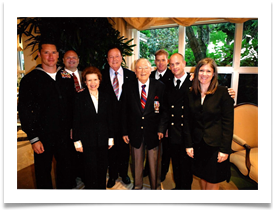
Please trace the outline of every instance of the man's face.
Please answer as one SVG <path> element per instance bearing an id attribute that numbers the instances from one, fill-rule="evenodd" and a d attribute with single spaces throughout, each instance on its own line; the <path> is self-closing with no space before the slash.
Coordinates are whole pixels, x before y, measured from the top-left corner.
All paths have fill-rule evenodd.
<path id="1" fill-rule="evenodd" d="M 55 67 L 59 57 L 59 53 L 58 53 L 55 45 L 51 44 L 43 44 L 40 52 L 38 52 L 38 55 L 41 59 L 42 65 L 44 65 L 46 67 Z"/>
<path id="2" fill-rule="evenodd" d="M 122 56 L 120 52 L 117 48 L 113 48 L 115 49 L 111 49 L 108 53 L 108 55 L 107 60 L 109 65 L 112 69 L 116 71 L 120 68 L 122 61 Z"/>
<path id="3" fill-rule="evenodd" d="M 184 70 L 186 63 L 180 55 L 176 54 L 175 54 L 170 57 L 170 68 L 172 72 L 176 78 L 181 78 L 184 74 L 185 73 Z"/>
<path id="4" fill-rule="evenodd" d="M 77 54 L 73 51 L 68 51 L 64 54 L 63 61 L 63 62 L 65 66 L 65 68 L 69 70 L 74 72 L 74 70 L 75 72 L 79 63 L 79 59 Z"/>
<path id="5" fill-rule="evenodd" d="M 144 84 L 148 79 L 151 73 L 151 67 L 148 62 L 147 60 L 143 59 L 139 60 L 136 64 L 135 68 L 135 72 L 136 76 L 140 82 Z"/>
<path id="6" fill-rule="evenodd" d="M 157 55 L 155 59 L 155 63 L 157 67 L 157 69 L 160 73 L 167 69 L 168 61 L 168 59 L 165 54 L 160 54 L 162 55 Z"/>

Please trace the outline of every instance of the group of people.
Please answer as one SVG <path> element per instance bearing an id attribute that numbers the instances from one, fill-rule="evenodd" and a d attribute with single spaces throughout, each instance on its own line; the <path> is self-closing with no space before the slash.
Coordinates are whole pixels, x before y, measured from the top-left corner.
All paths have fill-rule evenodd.
<path id="1" fill-rule="evenodd" d="M 23 132 L 27 134 L 34 151 L 34 159 L 36 184 L 38 189 L 52 189 L 51 172 L 53 156 L 56 161 L 56 189 L 72 189 L 75 185 L 76 178 L 80 177 L 85 185 L 85 189 L 101 189 L 112 188 L 119 176 L 126 185 L 131 183 L 128 173 L 129 157 L 131 156 L 131 165 L 134 182 L 133 189 L 143 189 L 143 177 L 147 171 L 150 181 L 151 189 L 161 189 L 161 182 L 165 180 L 171 158 L 172 162 L 175 189 L 191 190 L 193 175 L 198 176 L 201 180 L 202 189 L 218 189 L 220 182 L 230 178 L 229 156 L 233 132 L 233 105 L 234 91 L 218 85 L 217 67 L 213 59 L 205 58 L 198 63 L 193 76 L 184 71 L 186 63 L 183 56 L 179 53 L 174 53 L 168 61 L 168 53 L 164 50 L 158 50 L 155 54 L 155 62 L 157 69 L 151 72 L 151 64 L 147 59 L 141 58 L 136 61 L 134 72 L 121 66 L 123 58 L 120 49 L 116 47 L 109 49 L 106 55 L 108 66 L 100 71 L 97 67 L 89 66 L 82 71 L 78 71 L 79 58 L 76 52 L 72 50 L 65 52 L 63 60 L 64 68 L 57 67 L 57 63 L 59 56 L 55 42 L 40 42 L 38 55 L 41 59 L 41 64 L 22 78 L 19 91 L 18 110 Z M 110 176 L 106 185 L 107 170 Z"/>

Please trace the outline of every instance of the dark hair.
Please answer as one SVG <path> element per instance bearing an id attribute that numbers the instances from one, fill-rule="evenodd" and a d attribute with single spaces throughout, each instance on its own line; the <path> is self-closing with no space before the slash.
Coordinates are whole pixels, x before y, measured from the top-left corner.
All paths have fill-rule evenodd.
<path id="1" fill-rule="evenodd" d="M 90 67 L 86 67 L 82 73 L 82 81 L 86 82 L 84 81 L 86 81 L 86 76 L 89 74 L 97 74 L 98 77 L 101 83 L 102 79 L 102 75 L 99 69 L 95 67 L 91 66 Z"/>
<path id="2" fill-rule="evenodd" d="M 56 42 L 52 39 L 50 38 L 41 38 L 41 41 L 39 43 L 38 49 L 40 53 L 41 51 L 43 43 L 44 44 L 48 44 L 55 45 L 55 46 L 58 52 L 58 47 Z"/>
<path id="3" fill-rule="evenodd" d="M 122 50 L 119 48 L 121 47 L 113 46 L 109 48 L 106 54 L 107 59 L 108 58 L 108 54 L 110 50 L 114 49 L 118 49 L 122 57 Z"/>
<path id="4" fill-rule="evenodd" d="M 218 84 L 218 77 L 217 66 L 215 62 L 212 58 L 205 58 L 201 60 L 200 60 L 196 66 L 194 73 L 194 77 L 193 84 L 191 90 L 195 92 L 195 94 L 198 94 L 199 91 L 201 93 L 200 83 L 198 79 L 199 71 L 200 68 L 204 65 L 205 65 L 209 64 L 210 66 L 213 70 L 214 75 L 212 79 L 208 88 L 208 91 L 204 94 L 209 95 L 207 94 L 212 94 L 216 91 Z"/>

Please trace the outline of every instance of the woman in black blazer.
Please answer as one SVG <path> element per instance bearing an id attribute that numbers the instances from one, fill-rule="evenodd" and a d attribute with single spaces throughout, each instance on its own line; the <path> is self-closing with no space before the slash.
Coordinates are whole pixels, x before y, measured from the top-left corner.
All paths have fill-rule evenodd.
<path id="1" fill-rule="evenodd" d="M 184 136 L 186 144 L 186 151 L 189 156 L 194 159 L 194 175 L 201 178 L 201 187 L 205 190 L 219 190 L 219 183 L 225 180 L 229 181 L 231 175 L 230 172 L 229 153 L 230 154 L 233 130 L 234 101 L 229 95 L 226 87 L 218 86 L 218 76 L 217 67 L 215 61 L 210 58 L 204 58 L 197 65 L 194 74 L 194 79 L 192 87 L 187 93 L 184 115 Z"/>
<path id="2" fill-rule="evenodd" d="M 108 159 L 108 148 L 110 149 L 113 144 L 113 123 L 109 98 L 105 92 L 98 90 L 102 77 L 102 76 L 98 68 L 92 67 L 87 67 L 82 74 L 83 80 L 87 87 L 81 92 L 77 93 L 75 101 L 73 127 L 73 137 L 76 150 L 83 153 L 84 165 L 84 172 L 85 176 L 84 179 L 85 189 L 106 189 L 106 179 Z"/>

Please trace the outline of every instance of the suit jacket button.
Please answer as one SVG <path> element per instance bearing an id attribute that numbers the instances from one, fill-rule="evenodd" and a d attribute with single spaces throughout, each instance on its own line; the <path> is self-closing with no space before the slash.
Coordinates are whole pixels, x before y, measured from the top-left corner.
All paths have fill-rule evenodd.
<path id="1" fill-rule="evenodd" d="M 174 108 L 174 105 L 172 105 L 171 108 Z"/>
<path id="2" fill-rule="evenodd" d="M 144 117 L 141 118 L 144 119 Z"/>
<path id="3" fill-rule="evenodd" d="M 182 118 L 185 116 L 181 115 Z"/>
<path id="4" fill-rule="evenodd" d="M 143 127 L 140 128 L 143 129 Z"/>
<path id="5" fill-rule="evenodd" d="M 171 123 L 171 125 L 174 125 L 174 123 Z"/>
<path id="6" fill-rule="evenodd" d="M 173 113 L 171 116 L 174 117 Z"/>
<path id="7" fill-rule="evenodd" d="M 184 106 L 182 106 L 182 109 L 184 109 Z"/>
<path id="8" fill-rule="evenodd" d="M 183 124 L 180 125 L 183 126 Z"/>

